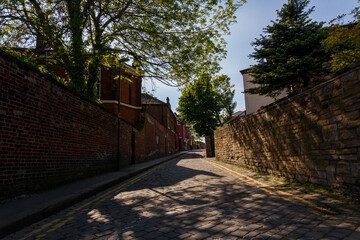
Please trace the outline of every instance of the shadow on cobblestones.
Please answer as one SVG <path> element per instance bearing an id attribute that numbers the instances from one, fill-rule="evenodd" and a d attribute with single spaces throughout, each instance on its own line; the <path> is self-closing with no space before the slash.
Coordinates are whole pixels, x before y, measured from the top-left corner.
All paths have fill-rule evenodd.
<path id="1" fill-rule="evenodd" d="M 73 219 L 60 228 L 47 233 L 45 238 L 52 239 L 194 239 L 320 239 L 360 239 L 360 232 L 355 230 L 359 225 L 360 214 L 351 217 L 344 215 L 326 216 L 295 200 L 287 200 L 276 195 L 269 194 L 261 189 L 246 184 L 201 160 L 197 153 L 193 153 L 180 160 L 171 160 L 144 178 L 124 190 L 116 192 L 112 197 L 100 202 L 96 202 L 88 206 L 87 210 L 75 214 Z M 61 218 L 66 212 L 52 218 Z"/>
<path id="2" fill-rule="evenodd" d="M 201 170 L 196 168 L 196 164 L 192 163 L 193 168 L 183 166 L 180 161 L 173 161 L 165 165 L 162 170 L 155 172 L 148 178 L 131 187 L 124 193 L 111 200 L 113 204 L 108 204 L 98 208 L 99 213 L 109 219 L 108 223 L 101 224 L 102 231 L 107 228 L 117 231 L 113 239 L 182 239 L 187 238 L 200 239 L 204 238 L 217 239 L 236 239 L 240 238 L 249 239 L 319 239 L 326 236 L 335 239 L 344 238 L 354 232 L 354 227 L 343 225 L 336 226 L 340 223 L 337 219 L 326 218 L 321 213 L 315 212 L 307 207 L 298 203 L 294 204 L 278 197 L 265 194 L 261 189 L 239 184 L 232 184 L 227 177 L 216 174 L 212 171 Z M 187 161 L 198 161 L 196 154 L 187 155 Z M 123 220 L 119 221 L 118 215 L 123 216 Z M 94 227 L 99 228 L 98 221 Z"/>

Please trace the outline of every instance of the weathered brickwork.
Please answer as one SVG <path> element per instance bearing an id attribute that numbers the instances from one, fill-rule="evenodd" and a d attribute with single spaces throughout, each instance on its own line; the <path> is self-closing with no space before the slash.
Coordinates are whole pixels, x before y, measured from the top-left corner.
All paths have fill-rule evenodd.
<path id="1" fill-rule="evenodd" d="M 164 126 L 151 115 L 147 113 L 145 115 L 145 120 L 144 129 L 141 131 L 137 131 L 136 134 L 135 150 L 136 154 L 136 162 L 141 162 L 163 156 L 176 153 L 176 138 L 177 140 L 176 134 L 173 130 Z"/>
<path id="2" fill-rule="evenodd" d="M 0 51 L 0 200 L 19 194 L 31 193 L 91 175 L 113 170 L 135 163 L 175 153 L 176 149 L 176 133 L 171 129 L 163 125 L 148 113 L 143 112 L 144 120 L 143 127 L 135 126 L 124 119 L 120 119 L 120 136 L 118 142 L 118 116 L 100 105 L 83 98 L 51 78 L 47 77 L 23 63 Z M 119 141 L 120 157 L 117 161 L 117 145 Z"/>
<path id="3" fill-rule="evenodd" d="M 120 122 L 120 167 L 127 166 L 133 163 L 138 163 L 172 154 L 177 153 L 176 146 L 176 133 L 170 129 L 166 127 L 156 120 L 156 119 L 146 112 L 144 114 L 144 126 L 140 131 L 133 126 L 123 121 Z M 134 141 L 131 140 L 134 136 Z"/>
<path id="4" fill-rule="evenodd" d="M 53 80 L 31 69 L 27 66 L 1 53 L 0 58 L 0 151 L 0 191 L 2 196 L 25 192 L 30 192 L 35 190 L 64 182 L 88 175 L 112 169 L 116 160 L 116 131 L 117 117 L 100 106 L 76 95 L 65 87 Z"/>
<path id="5" fill-rule="evenodd" d="M 319 84 L 295 96 L 267 106 L 254 113 L 231 122 L 215 132 L 215 142 L 216 156 L 218 160 L 250 168 L 257 171 L 270 173 L 297 179 L 303 182 L 310 182 L 329 186 L 335 188 L 342 188 L 359 193 L 360 189 L 360 68 L 358 64 L 347 72 L 323 81 Z"/>

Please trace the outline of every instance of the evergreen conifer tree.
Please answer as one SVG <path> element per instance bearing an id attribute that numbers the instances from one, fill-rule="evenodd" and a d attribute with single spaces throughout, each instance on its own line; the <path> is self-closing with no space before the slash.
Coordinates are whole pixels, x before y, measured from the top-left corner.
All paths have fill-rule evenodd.
<path id="1" fill-rule="evenodd" d="M 323 22 L 319 23 L 311 20 L 308 16 L 314 11 L 314 7 L 307 9 L 307 5 L 309 4 L 309 0 L 288 0 L 288 3 L 284 4 L 281 10 L 277 11 L 278 19 L 264 29 L 264 34 L 260 38 L 255 40 L 252 44 L 256 48 L 250 56 L 259 62 L 251 68 L 250 72 L 253 78 L 252 83 L 260 84 L 259 87 L 252 88 L 245 90 L 246 93 L 264 95 L 275 97 L 281 93 L 285 88 L 289 95 L 295 92 L 308 84 L 313 79 L 324 74 L 323 62 L 327 60 L 321 47 L 321 43 L 327 36 L 326 30 L 323 27 Z"/>

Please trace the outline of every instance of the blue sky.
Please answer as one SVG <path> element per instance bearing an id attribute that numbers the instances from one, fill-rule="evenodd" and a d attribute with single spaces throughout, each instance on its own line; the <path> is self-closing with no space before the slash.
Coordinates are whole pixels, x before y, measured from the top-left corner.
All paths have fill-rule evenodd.
<path id="1" fill-rule="evenodd" d="M 249 59 L 248 55 L 253 52 L 253 48 L 250 44 L 254 39 L 259 37 L 265 27 L 270 24 L 270 21 L 277 19 L 276 10 L 281 9 L 282 5 L 288 0 L 248 0 L 248 2 L 238 9 L 236 13 L 237 19 L 237 23 L 231 26 L 231 35 L 226 37 L 228 54 L 226 59 L 221 62 L 222 69 L 220 73 L 228 75 L 235 86 L 235 95 L 234 100 L 237 104 L 236 111 L 241 110 L 245 110 L 245 106 L 244 97 L 242 93 L 243 89 L 243 81 L 240 70 L 245 69 L 256 63 L 253 59 Z M 344 13 L 348 13 L 357 6 L 359 6 L 358 0 L 311 0 L 309 6 L 315 6 L 315 11 L 309 16 L 314 20 L 319 22 L 322 21 L 327 22 L 335 18 L 339 15 Z M 173 110 L 175 112 L 178 105 L 178 99 L 182 94 L 175 88 L 171 88 L 156 82 L 156 90 L 154 94 L 156 97 L 165 102 L 168 96 Z M 146 83 L 146 88 L 151 90 L 151 84 Z"/>

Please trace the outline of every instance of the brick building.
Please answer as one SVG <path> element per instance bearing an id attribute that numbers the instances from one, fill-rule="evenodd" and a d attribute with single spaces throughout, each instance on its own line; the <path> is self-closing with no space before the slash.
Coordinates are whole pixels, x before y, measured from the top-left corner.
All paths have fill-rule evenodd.
<path id="1" fill-rule="evenodd" d="M 99 98 L 102 104 L 108 109 L 112 111 L 116 114 L 120 113 L 119 116 L 133 125 L 139 124 L 140 114 L 143 112 L 141 104 L 141 87 L 142 81 L 141 77 L 138 77 L 135 69 L 128 65 L 124 66 L 121 72 L 122 79 L 125 78 L 131 80 L 131 82 L 125 81 L 123 80 L 119 81 L 119 78 L 115 79 L 119 75 L 119 71 L 115 71 L 111 69 L 104 67 L 101 68 L 101 73 L 99 88 Z M 120 98 L 120 109 L 118 104 Z"/>
<path id="2" fill-rule="evenodd" d="M 175 123 L 176 125 L 176 119 L 169 102 L 165 103 L 160 101 L 153 97 L 141 93 L 142 78 L 137 74 L 135 69 L 128 65 L 125 65 L 121 72 L 121 79 L 125 78 L 131 81 L 119 81 L 118 75 L 120 71 L 116 71 L 103 67 L 101 70 L 101 77 L 99 87 L 99 93 L 100 101 L 104 107 L 115 113 L 121 119 L 131 126 L 130 133 L 126 133 L 126 127 L 119 130 L 120 138 L 126 143 L 130 137 L 130 146 L 126 145 L 120 146 L 120 158 L 124 159 L 123 162 L 129 163 L 129 157 L 131 163 L 142 162 L 154 158 L 176 153 L 178 149 L 176 140 L 177 138 Z"/>
<path id="3" fill-rule="evenodd" d="M 102 66 L 100 73 L 100 80 L 98 84 L 99 100 L 104 107 L 117 115 L 117 116 L 131 127 L 120 127 L 119 131 L 120 137 L 119 150 L 120 166 L 125 166 L 131 164 L 148 160 L 153 158 L 175 153 L 179 151 L 177 146 L 176 119 L 169 102 L 165 103 L 149 95 L 141 94 L 142 77 L 137 74 L 135 69 L 129 65 L 123 64 L 121 71 L 119 69 Z M 58 68 L 53 68 L 58 76 L 64 76 L 63 70 Z M 123 144 L 130 140 L 130 144 Z M 121 82 L 118 77 L 121 73 Z"/>
<path id="4" fill-rule="evenodd" d="M 185 121 L 181 121 L 177 120 L 177 127 L 176 125 L 178 136 L 178 141 L 179 151 L 190 150 L 190 149 L 192 146 L 192 137 L 191 130 L 189 126 L 187 126 Z"/>
<path id="5" fill-rule="evenodd" d="M 152 96 L 148 94 L 142 94 L 141 97 L 142 106 L 147 113 L 153 117 L 162 125 L 166 128 L 167 133 L 164 137 L 166 152 L 171 153 L 178 152 L 179 148 L 177 142 L 177 131 L 176 124 L 177 120 L 175 115 L 171 109 L 171 104 L 170 106 L 169 98 L 167 98 L 167 102 L 165 103 Z M 157 136 L 158 139 L 161 136 Z"/>

